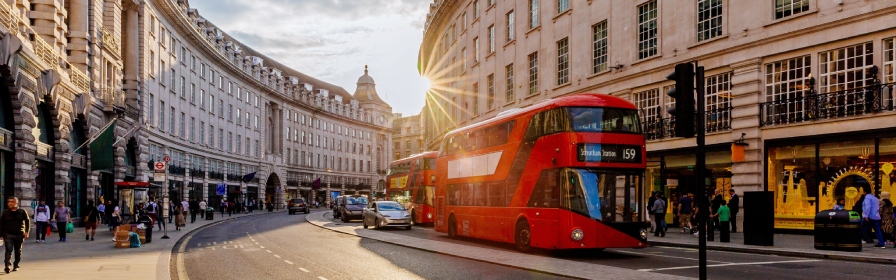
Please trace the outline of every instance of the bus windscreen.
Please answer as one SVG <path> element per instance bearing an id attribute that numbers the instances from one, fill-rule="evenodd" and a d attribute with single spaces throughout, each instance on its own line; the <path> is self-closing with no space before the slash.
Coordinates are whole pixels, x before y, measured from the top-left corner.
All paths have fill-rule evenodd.
<path id="1" fill-rule="evenodd" d="M 635 110 L 631 110 L 608 108 L 582 107 L 568 107 L 566 110 L 572 125 L 574 131 L 579 132 L 610 132 L 633 133 L 641 133 L 641 127 L 639 121 L 638 112 Z"/>

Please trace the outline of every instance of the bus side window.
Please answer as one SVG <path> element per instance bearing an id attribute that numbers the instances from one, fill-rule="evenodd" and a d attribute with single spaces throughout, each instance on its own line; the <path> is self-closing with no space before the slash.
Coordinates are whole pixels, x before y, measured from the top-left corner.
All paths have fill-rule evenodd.
<path id="1" fill-rule="evenodd" d="M 497 206 L 501 207 L 506 206 L 505 201 L 505 185 L 503 181 L 498 181 L 496 182 L 491 182 L 487 183 L 488 187 L 487 186 L 488 192 L 488 206 Z"/>
<path id="2" fill-rule="evenodd" d="M 453 184 L 454 185 L 449 185 L 447 189 L 448 195 L 448 205 L 460 205 L 459 203 L 460 201 L 461 193 L 459 185 Z"/>
<path id="3" fill-rule="evenodd" d="M 543 133 L 542 119 L 543 119 L 544 112 L 540 112 L 533 115 L 528 125 L 524 138 L 527 139 L 537 138 L 537 137 L 542 135 Z"/>
<path id="4" fill-rule="evenodd" d="M 421 187 L 417 187 L 416 194 L 415 203 L 418 204 L 424 204 L 425 202 L 425 192 L 424 187 L 420 186 Z"/>
<path id="5" fill-rule="evenodd" d="M 487 206 L 488 199 L 487 188 L 487 183 L 470 183 L 470 189 L 473 193 L 473 197 L 472 206 Z"/>
<path id="6" fill-rule="evenodd" d="M 560 183 L 560 171 L 556 169 L 547 169 L 542 171 L 527 204 L 528 207 L 553 208 L 559 208 Z"/>

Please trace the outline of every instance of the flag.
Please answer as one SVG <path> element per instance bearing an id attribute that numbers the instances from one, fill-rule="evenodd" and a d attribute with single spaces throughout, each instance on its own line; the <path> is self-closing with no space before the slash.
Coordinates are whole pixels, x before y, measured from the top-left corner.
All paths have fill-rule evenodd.
<path id="1" fill-rule="evenodd" d="M 115 138 L 113 134 L 115 127 L 115 120 L 113 120 L 108 127 L 104 130 L 90 142 L 91 168 L 94 171 L 113 169 L 114 167 L 114 142 Z"/>
<path id="2" fill-rule="evenodd" d="M 242 176 L 242 180 L 244 183 L 248 183 L 253 180 L 257 172 L 257 171 L 255 172 L 251 172 L 253 173 L 246 174 Z"/>
<path id="3" fill-rule="evenodd" d="M 312 189 L 320 189 L 321 187 L 321 179 L 319 178 L 314 181 L 313 181 L 312 185 Z"/>

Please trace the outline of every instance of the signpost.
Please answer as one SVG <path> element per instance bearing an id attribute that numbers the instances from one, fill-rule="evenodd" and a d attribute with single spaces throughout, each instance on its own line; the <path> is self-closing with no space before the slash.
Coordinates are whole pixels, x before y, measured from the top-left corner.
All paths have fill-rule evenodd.
<path id="1" fill-rule="evenodd" d="M 165 186 L 167 181 L 167 163 L 170 159 L 169 155 L 165 155 L 162 162 L 156 162 L 154 165 L 153 181 L 160 182 L 162 186 Z M 162 204 L 162 219 L 157 221 L 161 222 L 167 220 L 169 213 L 169 202 L 168 193 L 165 189 L 162 192 L 163 197 Z M 171 238 L 167 235 L 167 225 L 163 225 L 164 229 L 164 234 L 160 239 L 167 239 Z"/>

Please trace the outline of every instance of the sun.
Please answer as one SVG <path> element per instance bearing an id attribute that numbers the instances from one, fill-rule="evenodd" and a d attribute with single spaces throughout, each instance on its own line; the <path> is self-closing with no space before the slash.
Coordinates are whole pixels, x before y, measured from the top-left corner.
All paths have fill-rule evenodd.
<path id="1" fill-rule="evenodd" d="M 424 92 L 429 91 L 430 91 L 432 87 L 432 83 L 430 79 L 427 77 L 423 76 L 419 76 L 419 83 Z"/>

